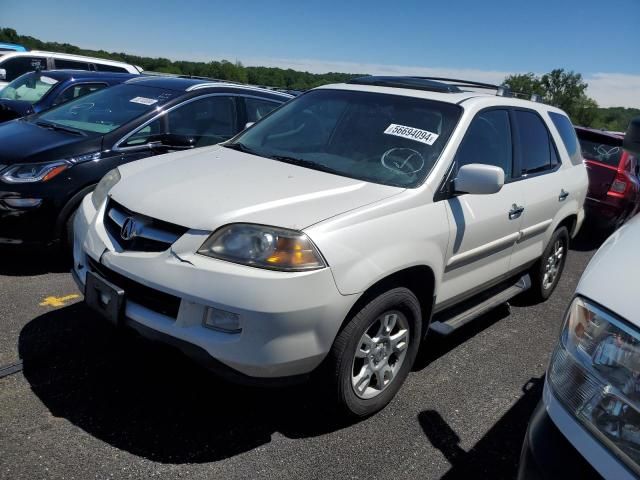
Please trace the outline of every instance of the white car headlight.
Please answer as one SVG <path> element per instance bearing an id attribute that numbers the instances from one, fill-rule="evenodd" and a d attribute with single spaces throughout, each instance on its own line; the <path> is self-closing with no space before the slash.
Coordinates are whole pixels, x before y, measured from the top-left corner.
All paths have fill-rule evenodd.
<path id="1" fill-rule="evenodd" d="M 5 169 L 0 177 L 3 182 L 12 184 L 23 183 L 27 183 L 46 182 L 76 164 L 88 161 L 100 159 L 100 152 L 96 152 L 54 161 L 40 163 L 22 164 L 17 164 Z"/>
<path id="2" fill-rule="evenodd" d="M 305 233 L 293 230 L 254 224 L 232 224 L 221 228 L 212 234 L 204 243 L 198 251 L 202 255 L 261 268 L 289 271 L 302 271 L 322 268 L 326 265 L 319 252 Z"/>
<path id="3" fill-rule="evenodd" d="M 586 299 L 576 297 L 573 301 L 567 315 L 560 342 L 552 358 L 548 373 L 548 379 L 554 393 L 577 419 L 626 463 L 635 473 L 640 473 L 640 331 L 605 309 Z"/>
<path id="4" fill-rule="evenodd" d="M 116 168 L 107 172 L 97 185 L 93 192 L 91 199 L 93 204 L 96 209 L 99 209 L 102 204 L 106 199 L 108 192 L 120 181 L 121 177 L 119 170 Z"/>

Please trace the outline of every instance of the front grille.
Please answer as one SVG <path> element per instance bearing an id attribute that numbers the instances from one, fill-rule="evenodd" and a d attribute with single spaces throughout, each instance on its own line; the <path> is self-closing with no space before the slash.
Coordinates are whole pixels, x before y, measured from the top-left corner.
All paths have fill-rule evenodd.
<path id="1" fill-rule="evenodd" d="M 104 224 L 113 241 L 126 251 L 161 252 L 166 250 L 180 237 L 187 232 L 188 228 L 132 212 L 110 198 L 105 211 Z M 135 225 L 135 232 L 132 238 L 126 240 L 122 235 L 123 225 L 128 219 L 132 219 Z"/>
<path id="2" fill-rule="evenodd" d="M 110 282 L 123 289 L 125 293 L 125 299 L 131 301 L 151 310 L 173 318 L 177 318 L 179 308 L 181 299 L 173 295 L 165 293 L 144 285 L 120 274 L 89 258 L 88 263 L 91 270 Z"/>

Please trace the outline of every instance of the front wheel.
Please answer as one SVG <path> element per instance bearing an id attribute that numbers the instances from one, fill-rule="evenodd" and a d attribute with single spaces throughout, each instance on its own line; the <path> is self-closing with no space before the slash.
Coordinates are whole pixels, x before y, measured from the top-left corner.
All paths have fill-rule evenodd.
<path id="1" fill-rule="evenodd" d="M 556 287 L 563 271 L 569 246 L 569 235 L 566 227 L 561 227 L 554 232 L 542 256 L 530 271 L 532 284 L 529 294 L 531 299 L 541 301 L 547 300 Z"/>
<path id="2" fill-rule="evenodd" d="M 383 408 L 392 400 L 406 378 L 415 360 L 421 337 L 421 313 L 419 301 L 411 291 L 405 288 L 395 288 L 384 293 L 374 299 L 352 317 L 336 338 L 330 354 L 331 372 L 334 391 L 338 402 L 348 413 L 360 417 L 368 416 Z"/>

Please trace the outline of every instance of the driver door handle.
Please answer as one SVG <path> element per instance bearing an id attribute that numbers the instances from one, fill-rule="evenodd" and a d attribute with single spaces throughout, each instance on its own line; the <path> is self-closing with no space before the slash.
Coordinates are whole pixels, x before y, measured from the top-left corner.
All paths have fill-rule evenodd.
<path id="1" fill-rule="evenodd" d="M 559 195 L 559 201 L 563 201 L 569 196 L 569 192 L 567 192 L 563 189 L 561 189 L 561 191 Z"/>
<path id="2" fill-rule="evenodd" d="M 525 208 L 514 203 L 512 206 L 511 210 L 509 212 L 509 219 L 512 220 L 520 217 Z"/>

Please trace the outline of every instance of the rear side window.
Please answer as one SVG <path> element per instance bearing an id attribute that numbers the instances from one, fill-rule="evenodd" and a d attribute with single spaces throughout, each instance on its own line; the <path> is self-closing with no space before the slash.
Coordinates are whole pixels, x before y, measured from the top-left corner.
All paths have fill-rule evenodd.
<path id="1" fill-rule="evenodd" d="M 464 165 L 475 163 L 497 166 L 504 170 L 506 178 L 512 178 L 512 153 L 511 132 L 508 112 L 504 110 L 490 110 L 478 114 L 472 121 L 458 150 L 456 157 L 457 169 Z"/>
<path id="2" fill-rule="evenodd" d="M 110 65 L 100 64 L 96 63 L 95 66 L 98 72 L 99 71 L 106 72 L 125 73 L 129 73 L 127 69 L 123 67 L 121 67 Z"/>
<path id="3" fill-rule="evenodd" d="M 56 69 L 63 69 L 86 70 L 90 70 L 89 64 L 86 62 L 77 61 L 62 59 L 58 59 L 54 59 Z"/>
<path id="4" fill-rule="evenodd" d="M 513 112 L 518 129 L 519 139 L 519 151 L 521 155 L 521 175 L 536 174 L 551 170 L 557 166 L 559 162 L 552 142 L 550 138 L 549 133 L 542 119 L 535 113 L 529 111 L 517 110 Z"/>
<path id="5" fill-rule="evenodd" d="M 570 157 L 572 164 L 577 165 L 581 164 L 583 160 L 582 157 L 580 146 L 575 130 L 569 118 L 564 115 L 553 112 L 549 112 L 549 115 L 559 133 L 564 145 L 566 148 Z"/>

